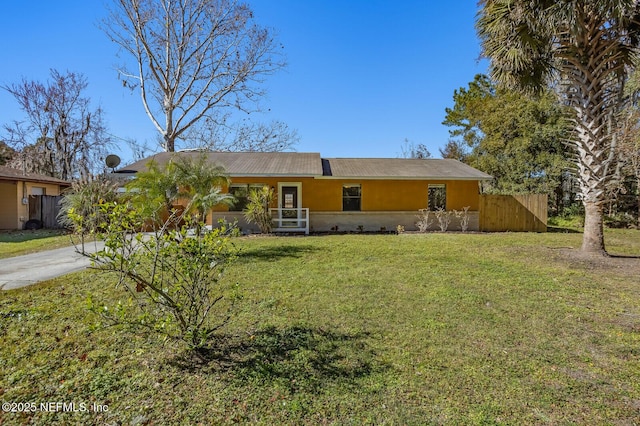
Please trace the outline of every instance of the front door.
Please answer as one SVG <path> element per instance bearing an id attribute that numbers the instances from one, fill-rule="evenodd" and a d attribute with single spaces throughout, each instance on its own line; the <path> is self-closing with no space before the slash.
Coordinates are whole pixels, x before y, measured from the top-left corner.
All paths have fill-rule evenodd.
<path id="1" fill-rule="evenodd" d="M 282 219 L 298 219 L 298 213 L 297 208 L 299 207 L 298 200 L 298 186 L 281 186 L 281 199 Z M 282 227 L 299 227 L 298 222 L 292 220 L 282 221 Z"/>

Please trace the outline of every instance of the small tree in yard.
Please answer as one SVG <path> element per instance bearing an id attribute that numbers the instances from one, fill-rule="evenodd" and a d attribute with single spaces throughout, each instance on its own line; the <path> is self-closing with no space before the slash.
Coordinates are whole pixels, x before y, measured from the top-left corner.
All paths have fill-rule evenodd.
<path id="1" fill-rule="evenodd" d="M 98 207 L 100 203 L 116 201 L 117 195 L 117 184 L 113 182 L 100 177 L 89 177 L 73 182 L 71 187 L 63 195 L 60 205 L 60 212 L 58 216 L 58 220 L 61 225 L 74 231 L 74 235 L 79 236 L 81 249 L 84 253 L 85 243 L 85 239 L 99 232 L 100 226 L 104 223 L 106 219 L 101 211 Z M 73 214 L 74 219 L 71 218 Z"/>
<path id="2" fill-rule="evenodd" d="M 272 216 L 269 209 L 275 197 L 275 193 L 273 189 L 266 186 L 259 189 L 252 189 L 248 196 L 248 203 L 244 215 L 246 220 L 250 223 L 255 223 L 259 228 L 261 232 L 267 234 L 272 232 Z"/>
<path id="3" fill-rule="evenodd" d="M 223 167 L 210 163 L 205 155 L 200 155 L 196 158 L 188 157 L 181 157 L 174 164 L 176 179 L 179 188 L 178 197 L 190 200 L 189 208 L 185 211 L 193 217 L 196 224 L 200 222 L 205 222 L 207 213 L 215 206 L 221 204 L 230 204 L 234 198 L 230 195 L 221 193 L 221 185 L 228 185 L 230 181 L 227 176 Z"/>
<path id="4" fill-rule="evenodd" d="M 96 269 L 114 274 L 117 278 L 117 286 L 125 290 L 128 298 L 119 301 L 114 307 L 97 300 L 92 302 L 92 307 L 111 323 L 157 331 L 170 338 L 184 342 L 198 353 L 209 344 L 214 333 L 229 320 L 234 286 L 224 283 L 222 275 L 227 265 L 234 259 L 235 251 L 230 241 L 233 229 L 224 226 L 208 231 L 204 222 L 206 212 L 215 205 L 229 198 L 215 184 L 227 182 L 221 169 L 201 160 L 178 159 L 164 167 L 152 164 L 127 186 L 134 191 L 118 198 L 114 189 L 109 197 L 92 187 L 102 189 L 104 185 L 90 184 L 79 184 L 69 209 L 65 209 L 66 219 L 80 233 L 89 231 L 104 242 L 104 249 L 93 253 L 81 252 L 91 259 Z M 154 224 L 153 231 L 145 234 L 140 233 L 152 220 Z M 179 199 L 185 204 L 182 209 L 174 208 L 173 203 Z"/>
<path id="5" fill-rule="evenodd" d="M 99 300 L 90 299 L 90 306 L 110 324 L 127 326 L 137 331 L 146 330 L 157 332 L 173 340 L 181 341 L 198 354 L 210 344 L 215 332 L 227 323 L 231 316 L 236 286 L 223 280 L 223 272 L 235 257 L 236 252 L 230 240 L 230 229 L 223 227 L 205 232 L 193 233 L 189 230 L 196 225 L 192 216 L 186 215 L 181 219 L 186 225 L 177 230 L 173 225 L 178 218 L 171 217 L 152 233 L 142 234 L 137 232 L 147 219 L 144 210 L 135 207 L 130 203 L 109 202 L 99 206 L 105 221 L 102 226 L 104 230 L 99 235 L 106 245 L 102 251 L 84 254 L 92 260 L 94 268 L 116 275 L 118 287 L 124 289 L 126 295 L 112 307 Z M 72 212 L 68 215 L 72 221 L 82 221 L 79 216 Z"/>

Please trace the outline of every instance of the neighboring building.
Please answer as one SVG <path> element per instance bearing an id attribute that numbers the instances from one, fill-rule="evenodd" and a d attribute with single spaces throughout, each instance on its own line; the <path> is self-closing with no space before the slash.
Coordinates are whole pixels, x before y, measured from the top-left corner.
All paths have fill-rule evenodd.
<path id="1" fill-rule="evenodd" d="M 276 232 L 368 231 L 395 230 L 399 224 L 407 230 L 414 230 L 418 209 L 430 208 L 433 212 L 440 207 L 449 211 L 469 207 L 470 222 L 469 230 L 479 230 L 480 183 L 489 180 L 490 176 L 456 160 L 446 159 L 323 158 L 317 153 L 205 152 L 212 162 L 225 168 L 232 182 L 226 190 L 235 195 L 238 201 L 233 208 L 220 207 L 209 215 L 208 221 L 214 223 L 221 218 L 231 221 L 237 219 L 242 230 L 258 230 L 255 226 L 246 223 L 242 213 L 248 191 L 253 187 L 270 186 L 277 192 L 277 205 L 272 206 Z M 174 155 L 187 156 L 200 156 L 199 152 L 160 153 L 119 170 L 118 173 L 134 173 L 144 169 L 150 160 L 164 166 Z M 453 230 L 458 226 L 455 219 L 449 227 Z"/>
<path id="2" fill-rule="evenodd" d="M 60 196 L 63 190 L 71 185 L 69 182 L 48 176 L 31 173 L 25 173 L 16 169 L 0 166 L 0 229 L 23 229 L 28 220 L 37 221 L 41 224 L 54 219 L 43 217 L 42 203 L 46 196 Z"/>

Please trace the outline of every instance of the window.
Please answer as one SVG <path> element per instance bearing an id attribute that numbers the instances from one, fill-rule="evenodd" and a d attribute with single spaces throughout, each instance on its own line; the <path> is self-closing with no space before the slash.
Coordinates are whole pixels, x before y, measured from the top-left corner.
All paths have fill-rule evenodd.
<path id="1" fill-rule="evenodd" d="M 360 184 L 344 184 L 343 187 L 343 211 L 361 211 L 361 188 Z"/>
<path id="2" fill-rule="evenodd" d="M 434 211 L 440 209 L 446 210 L 446 186 L 443 184 L 428 184 L 428 206 L 429 210 Z"/>
<path id="3" fill-rule="evenodd" d="M 286 209 L 292 208 L 296 208 L 296 206 L 294 204 L 294 194 L 292 193 L 285 193 L 284 196 L 284 203 L 283 208 L 288 208 Z"/>
<path id="4" fill-rule="evenodd" d="M 264 184 L 232 184 L 229 188 L 229 194 L 233 195 L 236 199 L 234 203 L 229 207 L 229 211 L 244 211 L 248 203 L 248 199 L 249 191 L 253 189 L 259 189 L 266 185 Z"/>
<path id="5" fill-rule="evenodd" d="M 31 195 L 46 195 L 46 188 L 40 187 L 32 187 L 31 190 Z"/>

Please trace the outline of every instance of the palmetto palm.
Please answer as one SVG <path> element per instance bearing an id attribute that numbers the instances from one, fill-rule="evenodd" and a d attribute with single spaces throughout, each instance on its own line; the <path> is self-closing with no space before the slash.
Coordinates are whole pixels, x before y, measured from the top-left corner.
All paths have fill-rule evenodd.
<path id="1" fill-rule="evenodd" d="M 640 34 L 640 8 L 638 0 L 481 0 L 477 28 L 484 55 L 490 59 L 490 72 L 493 79 L 507 85 L 536 90 L 545 85 L 554 85 L 571 114 L 573 129 L 567 140 L 576 154 L 576 165 L 586 214 L 582 251 L 605 254 L 602 218 L 602 206 L 606 199 L 606 187 L 615 177 L 617 117 L 626 103 L 624 96 L 624 85 L 636 55 Z"/>
<path id="2" fill-rule="evenodd" d="M 207 156 L 202 153 L 195 157 L 185 156 L 180 157 L 173 163 L 176 179 L 179 189 L 178 197 L 188 200 L 187 213 L 197 216 L 198 220 L 205 221 L 206 215 L 214 206 L 222 204 L 230 204 L 233 200 L 233 196 L 222 193 L 221 186 L 228 185 L 230 181 L 223 167 L 212 163 L 208 160 Z"/>
<path id="3" fill-rule="evenodd" d="M 210 162 L 205 154 L 192 155 L 188 153 L 175 155 L 166 165 L 160 165 L 152 161 L 147 164 L 147 169 L 137 173 L 135 178 L 128 183 L 127 187 L 134 195 L 133 199 L 144 211 L 148 218 L 157 218 L 164 214 L 172 212 L 176 204 L 183 204 L 184 210 L 181 214 L 194 218 L 196 223 L 205 221 L 207 213 L 215 206 L 233 201 L 233 196 L 222 193 L 221 186 L 229 184 L 229 179 L 223 167 Z"/>

